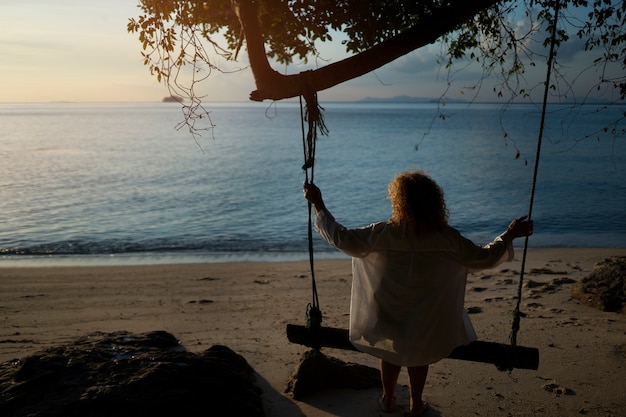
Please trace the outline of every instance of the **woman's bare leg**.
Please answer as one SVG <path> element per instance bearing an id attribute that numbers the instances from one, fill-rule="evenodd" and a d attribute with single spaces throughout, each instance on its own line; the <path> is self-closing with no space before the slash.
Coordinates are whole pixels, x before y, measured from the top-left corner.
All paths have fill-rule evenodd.
<path id="1" fill-rule="evenodd" d="M 401 367 L 382 360 L 380 360 L 380 367 L 383 393 L 382 396 L 382 401 L 384 405 L 384 410 L 392 411 L 395 405 L 394 402 L 395 391 Z"/>
<path id="2" fill-rule="evenodd" d="M 408 369 L 410 388 L 410 407 L 411 415 L 415 415 L 418 416 L 423 406 L 422 396 L 429 368 L 427 364 L 426 366 L 410 367 Z"/>

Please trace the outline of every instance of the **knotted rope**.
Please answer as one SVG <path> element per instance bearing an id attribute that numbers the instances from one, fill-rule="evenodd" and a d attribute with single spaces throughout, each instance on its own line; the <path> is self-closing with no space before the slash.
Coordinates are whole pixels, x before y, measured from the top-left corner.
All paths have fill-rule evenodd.
<path id="1" fill-rule="evenodd" d="M 304 156 L 304 163 L 302 167 L 305 173 L 305 181 L 313 183 L 314 177 L 315 155 L 317 137 L 318 133 L 324 135 L 328 133 L 322 114 L 323 108 L 319 106 L 316 92 L 312 86 L 309 71 L 300 74 L 300 105 L 302 137 Z M 313 214 L 312 205 L 309 201 L 308 208 L 308 249 L 311 274 L 312 302 L 307 306 L 306 317 L 306 326 L 310 335 L 310 339 L 313 343 L 313 348 L 317 350 L 321 349 L 321 332 L 322 314 L 320 309 L 315 277 L 313 239 Z M 306 104 L 306 109 L 303 105 L 303 97 Z M 308 125 L 305 134 L 305 121 Z"/>

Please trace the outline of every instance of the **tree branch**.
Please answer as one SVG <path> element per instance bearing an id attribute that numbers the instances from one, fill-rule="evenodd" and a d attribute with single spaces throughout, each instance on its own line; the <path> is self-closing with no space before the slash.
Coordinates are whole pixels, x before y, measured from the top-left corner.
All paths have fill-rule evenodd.
<path id="1" fill-rule="evenodd" d="M 450 7 L 439 10 L 422 23 L 403 32 L 367 50 L 342 60 L 314 70 L 306 71 L 306 88 L 302 82 L 301 74 L 281 75 L 269 65 L 266 54 L 263 35 L 258 21 L 256 8 L 252 0 L 232 0 L 233 8 L 241 23 L 246 41 L 250 64 L 257 89 L 249 94 L 252 101 L 262 101 L 267 99 L 278 100 L 295 97 L 305 93 L 304 89 L 315 92 L 324 90 L 377 69 L 414 50 L 434 42 L 443 35 L 451 31 L 481 11 L 494 5 L 501 0 L 479 0 L 463 2 L 460 6 Z"/>

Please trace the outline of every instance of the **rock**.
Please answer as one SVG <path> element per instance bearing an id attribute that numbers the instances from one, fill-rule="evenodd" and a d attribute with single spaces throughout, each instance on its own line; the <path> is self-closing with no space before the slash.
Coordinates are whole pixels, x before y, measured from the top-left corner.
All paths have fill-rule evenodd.
<path id="1" fill-rule="evenodd" d="M 255 383 L 255 373 L 245 359 L 227 347 L 216 345 L 199 354 L 186 351 L 170 333 L 159 331 L 139 335 L 121 331 L 113 333 L 93 333 L 66 345 L 48 349 L 20 360 L 16 359 L 0 364 L 0 416 L 99 417 L 107 416 L 126 417 L 148 415 L 152 417 L 186 415 L 226 415 L 265 416 L 259 390 Z"/>
<path id="2" fill-rule="evenodd" d="M 606 259 L 595 265 L 592 273 L 578 282 L 571 289 L 572 297 L 586 304 L 607 312 L 624 312 L 626 303 L 626 256 L 617 256 Z"/>
<path id="3" fill-rule="evenodd" d="M 546 384 L 542 387 L 543 389 L 556 395 L 575 395 L 575 392 L 567 387 L 561 386 L 555 383 L 549 383 L 551 384 Z"/>
<path id="4" fill-rule="evenodd" d="M 302 354 L 299 362 L 286 383 L 285 393 L 297 400 L 303 399 L 308 395 L 325 390 L 348 388 L 354 389 L 381 388 L 380 370 L 363 365 L 346 362 L 327 356 L 316 350 L 310 350 Z"/>
<path id="5" fill-rule="evenodd" d="M 467 307 L 467 313 L 470 314 L 478 314 L 483 312 L 483 311 L 482 307 L 477 306 Z"/>
<path id="6" fill-rule="evenodd" d="M 526 288 L 534 288 L 541 287 L 545 285 L 546 284 L 542 283 L 528 279 L 528 280 L 525 281 L 523 285 Z"/>
<path id="7" fill-rule="evenodd" d="M 575 280 L 567 277 L 559 277 L 561 278 L 556 278 L 551 281 L 551 284 L 554 285 L 559 285 L 572 284 L 576 282 Z"/>
<path id="8" fill-rule="evenodd" d="M 543 267 L 545 268 L 535 268 L 531 269 L 530 273 L 533 274 L 548 274 L 555 275 L 553 274 L 564 275 L 568 275 L 567 271 L 555 271 L 551 269 L 547 268 Z"/>

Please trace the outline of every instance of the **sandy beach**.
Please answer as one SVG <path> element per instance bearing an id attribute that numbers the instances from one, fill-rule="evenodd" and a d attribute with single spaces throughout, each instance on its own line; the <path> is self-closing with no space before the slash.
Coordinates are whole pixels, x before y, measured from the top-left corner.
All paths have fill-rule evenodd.
<path id="1" fill-rule="evenodd" d="M 402 409 L 409 410 L 406 371 L 402 373 L 397 391 L 399 408 L 395 414 L 383 414 L 375 407 L 379 389 L 324 391 L 302 401 L 296 401 L 283 394 L 285 383 L 306 347 L 289 343 L 284 332 L 287 323 L 304 324 L 306 306 L 312 300 L 309 262 L 238 262 L 225 263 L 140 266 L 7 268 L 0 266 L 0 362 L 9 361 L 96 331 L 108 332 L 122 330 L 141 333 L 157 330 L 171 332 L 189 351 L 200 352 L 216 344 L 226 345 L 244 357 L 257 372 L 267 416 L 365 417 L 402 415 Z M 572 299 L 570 293 L 573 283 L 589 274 L 594 264 L 614 255 L 626 256 L 626 249 L 557 248 L 528 250 L 522 308 L 527 315 L 522 321 L 518 341 L 519 345 L 539 348 L 540 369 L 500 372 L 493 365 L 446 359 L 431 367 L 424 398 L 433 406 L 427 416 L 626 416 L 626 315 L 599 311 Z M 466 305 L 480 339 L 507 343 L 519 277 L 521 251 L 517 251 L 515 261 L 469 277 L 467 288 Z M 317 260 L 315 271 L 320 304 L 326 326 L 347 328 L 351 280 L 350 263 L 348 258 L 340 260 Z M 378 365 L 377 360 L 362 353 L 324 349 L 325 355 L 374 367 Z"/>

